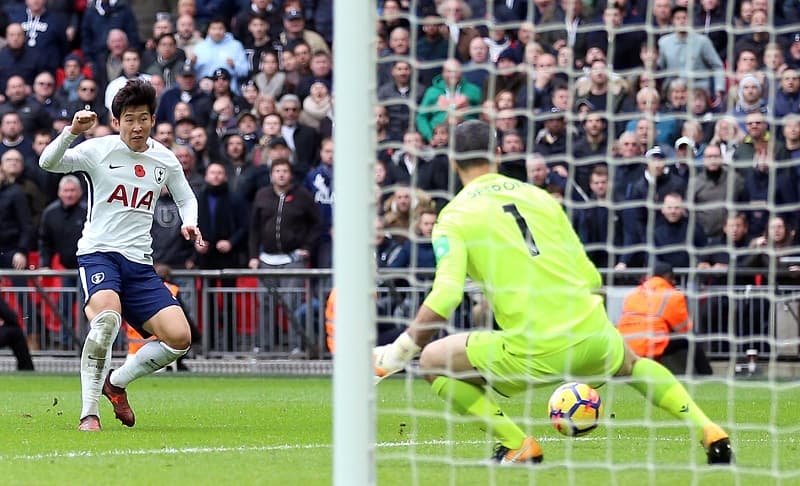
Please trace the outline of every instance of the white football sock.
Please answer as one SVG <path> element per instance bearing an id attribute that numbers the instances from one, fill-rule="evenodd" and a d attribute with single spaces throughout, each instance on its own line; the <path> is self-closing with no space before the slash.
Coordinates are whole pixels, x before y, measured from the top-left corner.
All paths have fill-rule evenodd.
<path id="1" fill-rule="evenodd" d="M 81 419 L 89 415 L 95 415 L 99 417 L 99 409 L 98 404 L 104 379 L 110 366 L 111 349 L 120 327 L 122 319 L 118 312 L 111 310 L 107 310 L 98 314 L 90 323 L 90 330 L 87 336 L 82 350 L 81 361 L 81 376 L 82 404 Z"/>
<path id="2" fill-rule="evenodd" d="M 143 346 L 119 368 L 113 371 L 110 378 L 111 384 L 122 388 L 127 387 L 129 383 L 138 378 L 155 372 L 173 362 L 188 352 L 189 348 L 182 350 L 177 350 L 167 345 L 162 341 L 149 341 Z"/>

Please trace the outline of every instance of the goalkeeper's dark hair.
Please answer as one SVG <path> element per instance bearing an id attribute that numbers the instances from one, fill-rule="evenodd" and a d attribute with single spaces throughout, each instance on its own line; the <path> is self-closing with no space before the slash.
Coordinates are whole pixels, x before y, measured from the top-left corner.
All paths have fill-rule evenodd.
<path id="1" fill-rule="evenodd" d="M 459 168 L 463 169 L 492 163 L 494 159 L 494 154 L 496 146 L 496 139 L 494 131 L 487 123 L 479 120 L 471 120 L 460 123 L 456 126 L 454 136 L 454 161 Z"/>
<path id="2" fill-rule="evenodd" d="M 150 115 L 155 114 L 156 106 L 156 94 L 155 89 L 149 82 L 139 79 L 131 79 L 126 84 L 115 96 L 112 103 L 112 115 L 118 120 L 127 109 L 138 106 L 147 106 Z"/>

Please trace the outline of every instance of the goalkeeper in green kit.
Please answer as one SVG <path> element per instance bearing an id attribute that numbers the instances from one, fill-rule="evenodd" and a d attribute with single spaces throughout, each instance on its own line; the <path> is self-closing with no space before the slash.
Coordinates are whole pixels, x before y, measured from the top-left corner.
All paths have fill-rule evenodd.
<path id="1" fill-rule="evenodd" d="M 475 120 L 462 123 L 455 128 L 455 169 L 465 186 L 441 212 L 432 236 L 437 265 L 433 287 L 408 329 L 391 344 L 374 348 L 374 370 L 379 379 L 402 370 L 421 351 L 419 367 L 437 395 L 450 402 L 454 410 L 482 418 L 499 442 L 494 459 L 501 463 L 541 462 L 543 454 L 540 444 L 505 415 L 487 391 L 488 386 L 503 396 L 513 396 L 530 386 L 561 382 L 567 376 L 598 386 L 612 376 L 631 377 L 630 385 L 667 412 L 696 426 L 709 463 L 731 463 L 732 453 L 728 434 L 705 415 L 674 376 L 659 363 L 633 354 L 607 316 L 599 291 L 602 281 L 557 200 L 541 189 L 495 173 L 493 130 L 484 122 Z M 501 331 L 479 330 L 456 334 L 431 342 L 438 329 L 460 303 L 467 277 L 480 286 L 490 303 Z"/>

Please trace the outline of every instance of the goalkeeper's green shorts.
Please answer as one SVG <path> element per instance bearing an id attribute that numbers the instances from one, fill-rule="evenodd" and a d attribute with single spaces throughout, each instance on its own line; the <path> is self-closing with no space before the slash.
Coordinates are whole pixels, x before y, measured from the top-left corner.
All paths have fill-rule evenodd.
<path id="1" fill-rule="evenodd" d="M 617 372 L 622 365 L 624 356 L 624 339 L 603 313 L 604 323 L 598 325 L 599 332 L 589 336 L 570 347 L 548 353 L 544 349 L 537 350 L 536 354 L 526 355 L 514 354 L 506 350 L 515 346 L 507 346 L 508 334 L 503 331 L 474 331 L 469 334 L 465 352 L 470 362 L 486 381 L 498 392 L 506 396 L 511 396 L 519 393 L 532 386 L 539 386 L 573 380 L 583 382 L 595 387 L 600 386 Z"/>

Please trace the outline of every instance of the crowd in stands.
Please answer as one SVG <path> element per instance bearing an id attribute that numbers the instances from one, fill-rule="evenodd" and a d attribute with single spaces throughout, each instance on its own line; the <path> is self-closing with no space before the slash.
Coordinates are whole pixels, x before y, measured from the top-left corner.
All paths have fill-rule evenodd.
<path id="1" fill-rule="evenodd" d="M 532 0 L 378 0 L 376 34 L 376 104 L 374 118 L 379 150 L 373 163 L 383 238 L 376 253 L 378 266 L 432 266 L 432 253 L 424 244 L 433 217 L 460 185 L 449 168 L 447 149 L 455 122 L 481 117 L 496 127 L 501 173 L 540 186 L 562 201 L 593 261 L 602 269 L 646 268 L 656 257 L 678 268 L 770 267 L 797 270 L 790 257 L 798 252 L 795 229 L 800 220 L 800 102 L 800 33 L 791 29 L 800 19 L 800 4 L 793 0 L 703 0 L 689 4 L 686 0 Z M 148 79 L 160 94 L 153 137 L 174 151 L 199 199 L 201 228 L 210 246 L 196 247 L 180 238 L 176 206 L 166 193 L 155 206 L 154 260 L 177 269 L 331 266 L 334 143 L 333 2 L 329 0 L 98 0 L 82 1 L 8 0 L 0 13 L 0 187 L 0 268 L 28 268 L 29 253 L 37 251 L 45 268 L 56 253 L 65 268 L 74 268 L 75 225 L 87 207 L 75 197 L 77 180 L 43 172 L 37 165 L 42 149 L 80 108 L 96 111 L 99 122 L 86 137 L 112 134 L 110 101 L 129 78 Z M 754 277 L 741 277 L 735 283 L 751 283 Z"/>

